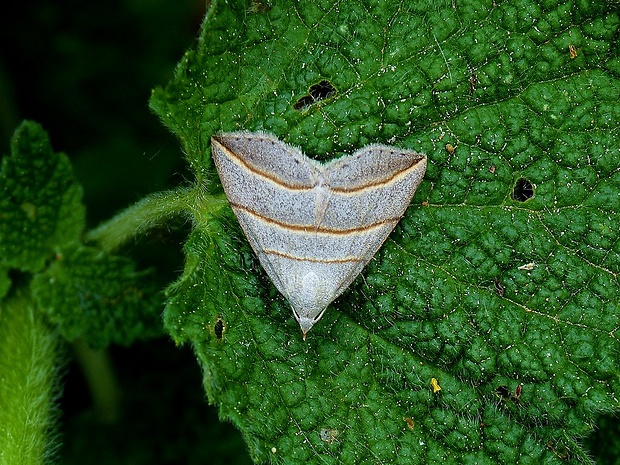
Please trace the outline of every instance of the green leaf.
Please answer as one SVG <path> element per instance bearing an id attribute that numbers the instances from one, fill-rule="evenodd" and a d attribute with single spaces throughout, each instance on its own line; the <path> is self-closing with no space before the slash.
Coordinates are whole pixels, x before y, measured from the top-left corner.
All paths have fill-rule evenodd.
<path id="1" fill-rule="evenodd" d="M 108 255 L 100 250 L 75 243 L 64 248 L 57 255 L 57 259 L 42 273 L 35 275 L 32 284 L 33 294 L 39 306 L 47 315 L 52 323 L 58 326 L 63 337 L 69 340 L 81 338 L 94 348 L 101 348 L 113 343 L 128 345 L 137 338 L 146 338 L 161 334 L 160 312 L 162 301 L 160 292 L 155 291 L 154 283 L 148 280 L 150 272 L 137 272 L 132 261 L 123 257 Z"/>
<path id="2" fill-rule="evenodd" d="M 187 264 L 182 278 L 171 289 L 164 320 L 175 340 L 191 342 L 203 367 L 208 397 L 243 433 L 256 463 L 590 463 L 578 439 L 590 432 L 599 413 L 617 411 L 620 385 L 618 336 L 620 252 L 620 128 L 619 14 L 616 2 L 452 2 L 398 1 L 304 2 L 212 1 L 197 48 L 186 53 L 171 84 L 154 92 L 151 107 L 180 138 L 200 184 L 212 193 L 220 190 L 210 158 L 209 139 L 216 131 L 266 130 L 322 160 L 376 141 L 423 151 L 429 158 L 428 174 L 401 223 L 352 288 L 334 303 L 304 342 L 288 305 L 266 278 L 229 210 L 196 216 L 196 226 L 186 246 Z"/>
<path id="3" fill-rule="evenodd" d="M 85 225 L 85 212 L 81 202 L 82 190 L 74 178 L 70 162 L 66 155 L 53 152 L 47 135 L 39 125 L 28 121 L 21 124 L 16 131 L 12 142 L 11 155 L 3 157 L 0 172 L 0 266 L 33 272 L 39 271 L 44 267 L 45 261 L 53 257 L 59 247 L 78 239 Z"/>

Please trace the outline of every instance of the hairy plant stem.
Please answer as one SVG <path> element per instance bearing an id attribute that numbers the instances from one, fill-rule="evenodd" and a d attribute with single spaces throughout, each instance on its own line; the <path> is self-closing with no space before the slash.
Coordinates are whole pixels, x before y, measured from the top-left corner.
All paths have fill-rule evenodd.
<path id="1" fill-rule="evenodd" d="M 60 393 L 59 368 L 60 360 L 57 334 L 47 325 L 27 292 L 19 290 L 17 294 L 0 302 L 0 464 L 40 464 L 50 462 L 58 446 L 56 427 L 58 412 L 56 401 Z"/>
<path id="2" fill-rule="evenodd" d="M 195 186 L 178 189 L 151 194 L 89 232 L 86 237 L 87 241 L 97 242 L 104 251 L 111 252 L 117 249 L 131 239 L 145 233 L 149 230 L 163 224 L 172 217 L 179 216 L 189 217 L 193 214 L 194 218 L 201 216 L 206 212 L 213 213 L 226 204 L 224 196 L 213 196 L 205 194 Z"/>

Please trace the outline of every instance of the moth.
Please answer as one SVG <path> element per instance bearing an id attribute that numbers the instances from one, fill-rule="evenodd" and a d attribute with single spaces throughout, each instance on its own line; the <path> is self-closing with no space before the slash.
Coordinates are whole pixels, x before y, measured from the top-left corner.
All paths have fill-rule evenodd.
<path id="1" fill-rule="evenodd" d="M 320 320 L 330 303 L 343 293 L 373 256 L 402 217 L 425 173 L 427 162 L 426 155 L 397 147 L 375 144 L 368 145 L 351 154 L 323 163 L 309 158 L 298 149 L 266 133 L 234 132 L 212 136 L 212 155 L 228 200 L 259 261 L 276 287 L 292 306 L 294 316 L 301 328 L 304 340 L 309 330 Z"/>

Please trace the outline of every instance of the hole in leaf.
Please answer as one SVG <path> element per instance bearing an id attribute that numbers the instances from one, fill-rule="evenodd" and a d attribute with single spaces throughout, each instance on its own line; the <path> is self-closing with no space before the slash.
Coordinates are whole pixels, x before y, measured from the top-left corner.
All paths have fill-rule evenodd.
<path id="1" fill-rule="evenodd" d="M 218 318 L 214 326 L 214 332 L 216 336 L 218 339 L 222 339 L 223 333 L 225 327 L 222 319 L 218 317 Z"/>
<path id="2" fill-rule="evenodd" d="M 336 93 L 336 90 L 328 80 L 324 80 L 311 86 L 307 95 L 300 98 L 293 106 L 294 109 L 299 110 L 304 109 L 318 102 L 326 99 L 332 96 Z"/>
<path id="3" fill-rule="evenodd" d="M 508 386 L 502 385 L 495 390 L 496 395 L 502 398 L 509 398 L 510 394 L 510 392 Z"/>
<path id="4" fill-rule="evenodd" d="M 510 198 L 517 201 L 524 202 L 530 199 L 534 196 L 534 188 L 531 182 L 524 178 L 519 178 L 516 183 Z"/>
<path id="5" fill-rule="evenodd" d="M 312 97 L 308 95 L 305 96 L 300 98 L 293 106 L 293 108 L 297 110 L 304 109 L 308 107 L 314 103 L 314 101 Z"/>
<path id="6" fill-rule="evenodd" d="M 520 385 L 517 385 L 514 394 L 507 385 L 501 385 L 495 390 L 495 394 L 503 401 L 506 400 L 514 402 L 519 403 L 520 399 L 521 391 L 522 390 Z"/>
<path id="7" fill-rule="evenodd" d="M 330 82 L 326 80 L 324 80 L 310 87 L 309 94 L 313 97 L 315 101 L 323 100 L 328 98 L 334 94 L 336 90 Z"/>

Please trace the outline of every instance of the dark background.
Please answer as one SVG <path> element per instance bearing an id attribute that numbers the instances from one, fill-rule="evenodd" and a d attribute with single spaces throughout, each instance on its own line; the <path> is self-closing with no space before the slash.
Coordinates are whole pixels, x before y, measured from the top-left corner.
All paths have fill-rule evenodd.
<path id="1" fill-rule="evenodd" d="M 77 178 L 83 186 L 90 228 L 148 194 L 191 181 L 193 176 L 187 169 L 179 142 L 147 107 L 151 89 L 166 84 L 186 49 L 194 46 L 206 6 L 202 0 L 110 0 L 102 2 L 86 2 L 74 0 L 26 1 L 4 4 L 0 13 L 0 154 L 8 154 L 11 135 L 23 118 L 39 122 L 49 134 L 54 150 L 65 152 L 71 158 Z M 113 346 L 109 350 L 121 397 L 120 417 L 114 421 L 106 420 L 96 413 L 85 376 L 72 355 L 74 347 L 67 347 L 60 425 L 62 447 L 57 462 L 71 464 L 199 464 L 250 463 L 248 451 L 239 434 L 230 424 L 219 422 L 215 408 L 208 406 L 202 386 L 200 369 L 189 347 L 177 348 L 166 336 L 154 340 L 137 342 L 128 348 Z M 175 229 L 160 231 L 122 251 L 137 259 L 141 268 L 155 267 L 165 282 L 172 282 L 183 268 L 182 243 L 187 233 L 186 225 Z"/>

